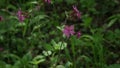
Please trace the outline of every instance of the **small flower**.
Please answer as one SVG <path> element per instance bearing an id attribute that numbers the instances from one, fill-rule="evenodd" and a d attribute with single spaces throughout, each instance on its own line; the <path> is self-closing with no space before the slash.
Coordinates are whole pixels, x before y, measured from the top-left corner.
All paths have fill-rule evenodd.
<path id="1" fill-rule="evenodd" d="M 74 31 L 74 25 L 68 26 L 67 24 L 64 28 L 63 32 L 66 37 L 69 38 L 72 34 L 73 36 L 75 32 Z"/>
<path id="2" fill-rule="evenodd" d="M 51 0 L 43 0 L 47 3 L 50 4 L 51 2 Z"/>
<path id="3" fill-rule="evenodd" d="M 77 8 L 76 6 L 73 6 L 73 14 L 79 18 L 81 18 L 81 13 Z"/>
<path id="4" fill-rule="evenodd" d="M 23 22 L 25 19 L 24 15 L 23 15 L 21 10 L 18 10 L 17 15 L 18 18 L 20 22 Z"/>
<path id="5" fill-rule="evenodd" d="M 78 39 L 79 37 L 80 39 L 81 33 L 79 30 L 76 35 Z"/>
<path id="6" fill-rule="evenodd" d="M 0 47 L 0 51 L 3 51 L 3 49 L 4 48 Z"/>
<path id="7" fill-rule="evenodd" d="M 4 20 L 3 19 L 2 15 L 1 17 L 0 15 L 0 21 Z"/>

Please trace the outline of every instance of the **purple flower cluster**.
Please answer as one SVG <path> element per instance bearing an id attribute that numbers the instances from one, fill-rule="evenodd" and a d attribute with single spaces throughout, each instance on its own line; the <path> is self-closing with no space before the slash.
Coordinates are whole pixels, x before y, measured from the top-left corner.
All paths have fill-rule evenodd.
<path id="1" fill-rule="evenodd" d="M 0 21 L 4 20 L 3 19 L 2 15 L 1 17 L 0 15 Z"/>
<path id="2" fill-rule="evenodd" d="M 74 16 L 76 16 L 79 20 L 81 17 L 81 13 L 77 8 L 76 6 L 72 6 L 73 8 L 73 12 Z"/>
<path id="3" fill-rule="evenodd" d="M 69 26 L 67 25 L 66 25 L 63 30 L 63 34 L 68 38 L 73 35 L 75 34 L 74 27 L 74 25 Z M 76 34 L 76 35 L 78 39 L 81 35 L 81 32 L 79 30 Z"/>
<path id="4" fill-rule="evenodd" d="M 76 36 L 78 39 L 81 35 L 81 32 L 80 31 L 76 32 L 74 30 L 74 25 L 69 25 L 71 26 L 65 25 L 64 29 L 63 30 L 63 34 L 68 38 L 73 35 L 77 35 Z M 73 6 L 73 15 L 79 19 L 81 18 L 81 13 L 77 8 L 77 7 L 73 5 L 72 8 Z M 17 15 L 18 18 L 20 22 L 23 22 L 24 21 L 26 17 L 24 16 L 22 11 L 20 10 L 18 10 Z M 50 4 L 51 2 L 51 0 L 44 0 L 44 2 Z M 0 15 L 0 20 L 1 22 L 2 18 Z"/>
<path id="5" fill-rule="evenodd" d="M 45 0 L 43 1 L 49 4 L 51 3 L 51 0 Z"/>
<path id="6" fill-rule="evenodd" d="M 79 30 L 76 35 L 78 39 L 79 37 L 80 39 L 81 33 Z"/>
<path id="7" fill-rule="evenodd" d="M 25 20 L 25 16 L 23 15 L 21 10 L 18 10 L 17 15 L 18 18 L 20 22 L 23 22 Z"/>
<path id="8" fill-rule="evenodd" d="M 74 26 L 73 25 L 69 26 L 66 25 L 64 28 L 63 33 L 66 35 L 64 36 L 71 37 L 69 36 L 74 35 L 75 31 L 74 33 Z"/>

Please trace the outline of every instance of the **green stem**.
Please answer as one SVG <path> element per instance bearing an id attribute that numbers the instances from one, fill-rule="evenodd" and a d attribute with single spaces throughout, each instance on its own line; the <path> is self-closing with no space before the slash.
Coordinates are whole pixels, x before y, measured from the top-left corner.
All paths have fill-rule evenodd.
<path id="1" fill-rule="evenodd" d="M 76 63 L 75 58 L 75 48 L 73 44 L 72 47 L 73 59 L 74 68 L 76 68 L 76 66 L 75 61 Z"/>
<path id="2" fill-rule="evenodd" d="M 96 68 L 97 58 L 96 50 L 94 49 L 96 49 L 95 46 L 97 45 L 91 45 L 92 47 L 93 56 L 94 62 L 94 68 Z"/>
<path id="3" fill-rule="evenodd" d="M 99 56 L 100 67 L 103 68 L 104 67 L 103 63 L 104 65 L 104 59 L 103 46 L 102 45 L 98 45 L 100 46 L 99 49 L 100 47 Z"/>
<path id="4" fill-rule="evenodd" d="M 75 50 L 75 44 L 74 43 L 76 42 L 72 42 L 72 47 L 73 59 L 74 68 L 76 68 L 76 64 L 75 55 L 76 55 Z M 72 40 L 75 41 L 75 40 L 76 39 Z"/>
<path id="5" fill-rule="evenodd" d="M 27 29 L 28 25 L 27 27 L 28 23 L 28 20 L 27 23 L 26 22 L 24 27 L 23 34 L 23 38 L 25 36 Z"/>

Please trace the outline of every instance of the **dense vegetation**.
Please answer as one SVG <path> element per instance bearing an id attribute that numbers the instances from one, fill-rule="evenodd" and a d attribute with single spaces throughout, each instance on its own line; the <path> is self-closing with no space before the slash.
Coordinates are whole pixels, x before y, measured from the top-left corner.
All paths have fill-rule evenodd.
<path id="1" fill-rule="evenodd" d="M 120 14 L 120 1 L 118 0 L 1 0 L 0 3 L 0 68 L 120 68 Z"/>

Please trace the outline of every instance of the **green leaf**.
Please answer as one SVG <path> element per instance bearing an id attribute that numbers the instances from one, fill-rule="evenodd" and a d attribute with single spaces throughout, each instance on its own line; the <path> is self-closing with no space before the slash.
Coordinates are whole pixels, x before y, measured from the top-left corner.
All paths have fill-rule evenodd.
<path id="1" fill-rule="evenodd" d="M 54 48 L 49 44 L 47 44 L 43 46 L 43 47 L 46 49 L 44 50 L 53 51 Z"/>
<path id="2" fill-rule="evenodd" d="M 7 54 L 3 56 L 6 58 L 11 58 L 14 62 L 21 59 L 20 58 L 20 57 L 14 54 Z"/>
<path id="3" fill-rule="evenodd" d="M 39 22 L 41 20 L 47 18 L 45 17 L 49 17 L 45 15 L 38 15 L 31 20 L 34 22 Z"/>
<path id="4" fill-rule="evenodd" d="M 13 68 L 12 65 L 8 64 L 7 63 L 5 68 Z"/>
<path id="5" fill-rule="evenodd" d="M 43 54 L 46 56 L 48 56 L 52 54 L 52 52 L 50 51 L 43 51 Z"/>
<path id="6" fill-rule="evenodd" d="M 57 44 L 53 39 L 51 42 L 52 45 L 57 45 Z"/>
<path id="7" fill-rule="evenodd" d="M 14 66 L 15 67 L 21 67 L 19 68 L 27 67 L 27 68 L 31 65 L 29 64 L 32 59 L 32 57 L 31 52 L 29 52 L 22 57 L 24 58 L 22 58 L 15 63 Z"/>
<path id="8" fill-rule="evenodd" d="M 56 68 L 66 68 L 62 65 L 57 65 Z"/>
<path id="9" fill-rule="evenodd" d="M 28 52 L 27 54 L 23 56 L 22 60 L 28 62 L 26 61 L 30 61 L 32 59 L 32 55 L 31 52 Z"/>
<path id="10" fill-rule="evenodd" d="M 112 19 L 117 18 L 119 19 L 120 18 L 120 14 L 116 14 L 111 16 L 107 19 L 107 21 Z"/>
<path id="11" fill-rule="evenodd" d="M 65 67 L 69 68 L 70 67 L 74 64 L 73 63 L 69 61 L 65 64 Z"/>
<path id="12" fill-rule="evenodd" d="M 41 24 L 34 26 L 33 31 L 38 30 L 36 29 L 40 29 L 41 25 Z"/>
<path id="13" fill-rule="evenodd" d="M 87 38 L 91 40 L 95 40 L 94 39 L 91 35 L 82 35 L 81 38 Z"/>
<path id="14" fill-rule="evenodd" d="M 0 62 L 0 68 L 5 68 L 6 66 L 5 67 L 6 63 L 2 61 L 0 61 Z"/>
<path id="15" fill-rule="evenodd" d="M 53 39 L 51 42 L 55 50 L 61 50 L 62 48 L 62 50 L 67 47 L 67 43 L 63 42 L 58 42 L 57 44 Z"/>
<path id="16" fill-rule="evenodd" d="M 84 55 L 83 55 L 80 57 L 85 59 L 85 61 L 90 62 L 92 60 L 90 58 Z"/>
<path id="17" fill-rule="evenodd" d="M 40 55 L 39 55 L 35 57 L 30 63 L 37 65 L 38 64 L 45 61 L 45 60 L 44 56 Z"/>
<path id="18" fill-rule="evenodd" d="M 110 22 L 109 22 L 107 26 L 108 28 L 112 26 L 117 20 L 117 18 L 112 19 Z"/>
<path id="19" fill-rule="evenodd" d="M 26 6 L 27 5 L 31 5 L 38 4 L 38 2 L 36 1 L 30 1 L 32 2 L 27 2 Z"/>
<path id="20" fill-rule="evenodd" d="M 63 30 L 65 25 L 61 26 L 57 26 L 57 30 L 58 28 L 61 32 Z"/>
<path id="21" fill-rule="evenodd" d="M 87 28 L 91 25 L 92 21 L 92 17 L 88 17 L 90 16 L 87 14 L 82 17 L 84 23 L 82 25 Z"/>
<path id="22" fill-rule="evenodd" d="M 63 49 L 62 50 L 67 47 L 67 43 L 63 42 L 59 42 L 58 45 L 62 47 L 59 47 L 59 49 Z"/>
<path id="23" fill-rule="evenodd" d="M 17 10 L 15 9 L 17 9 L 14 5 L 10 4 L 6 7 L 9 9 Z"/>
<path id="24" fill-rule="evenodd" d="M 0 33 L 8 32 L 9 31 L 15 29 L 16 22 L 15 21 L 13 22 L 14 21 L 11 21 L 7 22 L 0 22 Z"/>
<path id="25" fill-rule="evenodd" d="M 26 26 L 26 23 L 17 23 L 16 27 L 22 27 Z"/>

